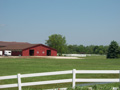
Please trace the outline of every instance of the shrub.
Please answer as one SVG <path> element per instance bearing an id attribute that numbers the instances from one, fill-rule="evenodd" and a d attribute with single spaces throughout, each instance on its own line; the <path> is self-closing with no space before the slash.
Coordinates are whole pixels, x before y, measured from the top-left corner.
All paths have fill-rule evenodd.
<path id="1" fill-rule="evenodd" d="M 116 41 L 112 41 L 110 45 L 109 46 L 107 54 L 107 58 L 118 58 L 119 54 L 119 47 L 117 42 Z"/>

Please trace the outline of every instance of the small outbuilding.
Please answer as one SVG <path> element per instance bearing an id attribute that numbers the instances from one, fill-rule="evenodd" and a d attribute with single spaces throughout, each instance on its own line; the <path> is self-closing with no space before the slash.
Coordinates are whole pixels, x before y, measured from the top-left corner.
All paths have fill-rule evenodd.
<path id="1" fill-rule="evenodd" d="M 57 50 L 55 49 L 42 44 L 36 44 L 22 43 L 17 43 L 15 44 L 10 44 L 5 46 L 1 46 L 0 49 L 0 53 L 1 57 L 2 55 L 17 56 L 57 56 Z"/>

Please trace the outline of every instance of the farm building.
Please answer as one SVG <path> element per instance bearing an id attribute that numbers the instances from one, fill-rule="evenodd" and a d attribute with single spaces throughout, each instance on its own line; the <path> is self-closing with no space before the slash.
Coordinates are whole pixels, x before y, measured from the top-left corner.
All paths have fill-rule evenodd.
<path id="1" fill-rule="evenodd" d="M 27 43 L 13 42 L 4 42 L 0 41 L 0 53 L 1 57 L 2 55 L 17 56 L 57 56 L 57 50 L 42 44 L 33 44 Z"/>

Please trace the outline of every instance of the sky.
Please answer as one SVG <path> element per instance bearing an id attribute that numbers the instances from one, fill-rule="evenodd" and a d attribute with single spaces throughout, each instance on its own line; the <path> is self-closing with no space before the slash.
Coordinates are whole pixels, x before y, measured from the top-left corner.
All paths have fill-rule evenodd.
<path id="1" fill-rule="evenodd" d="M 0 0 L 0 41 L 12 41 L 23 42 L 36 43 L 40 43 L 45 44 L 45 41 L 48 40 L 48 37 L 53 34 L 61 34 L 61 35 L 66 37 L 66 41 L 68 45 L 72 44 L 83 45 L 109 45 L 111 41 L 115 40 L 116 41 L 120 44 L 120 0 Z"/>

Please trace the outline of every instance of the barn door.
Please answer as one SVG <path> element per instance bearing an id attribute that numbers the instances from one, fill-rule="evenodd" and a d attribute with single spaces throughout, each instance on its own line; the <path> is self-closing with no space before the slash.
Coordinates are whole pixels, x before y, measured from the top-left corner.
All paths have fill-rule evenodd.
<path id="1" fill-rule="evenodd" d="M 51 56 L 51 50 L 47 50 L 47 56 Z"/>
<path id="2" fill-rule="evenodd" d="M 34 56 L 34 50 L 29 50 L 29 56 Z"/>

